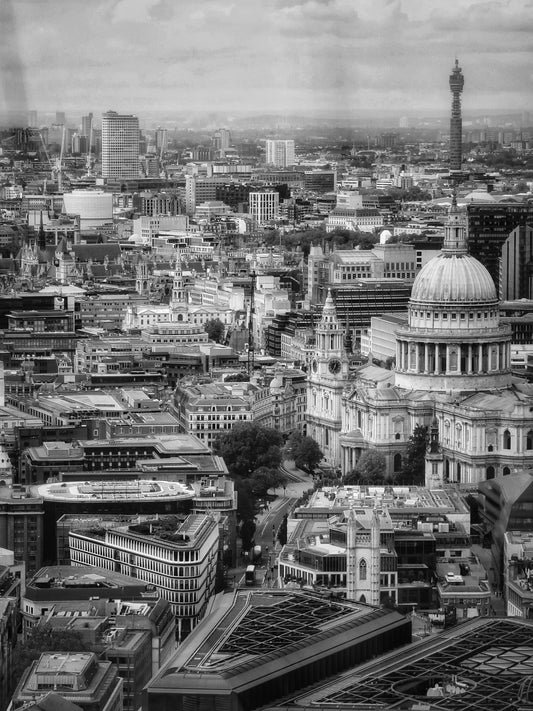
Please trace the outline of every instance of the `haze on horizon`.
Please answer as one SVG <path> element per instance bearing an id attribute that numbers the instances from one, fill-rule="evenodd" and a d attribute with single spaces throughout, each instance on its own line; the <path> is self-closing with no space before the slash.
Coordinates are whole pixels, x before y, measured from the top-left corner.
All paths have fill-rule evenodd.
<path id="1" fill-rule="evenodd" d="M 522 111 L 532 108 L 533 0 L 397 0 L 157 0 L 2 0 L 0 12 L 2 78 L 1 110 L 95 112 L 110 109 L 141 114 L 145 111 L 183 112 L 317 113 L 343 116 L 361 111 L 449 112 L 448 76 L 457 55 L 466 78 L 463 105 L 465 113 L 481 110 Z"/>

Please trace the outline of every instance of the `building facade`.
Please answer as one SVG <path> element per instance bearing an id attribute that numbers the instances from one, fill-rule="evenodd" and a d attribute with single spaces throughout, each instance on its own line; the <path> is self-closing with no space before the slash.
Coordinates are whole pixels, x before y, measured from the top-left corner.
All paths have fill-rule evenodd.
<path id="1" fill-rule="evenodd" d="M 102 114 L 102 177 L 105 178 L 122 180 L 135 179 L 139 178 L 139 119 L 132 115 L 122 115 L 112 111 Z"/>
<path id="2" fill-rule="evenodd" d="M 69 537 L 70 553 L 72 564 L 93 565 L 135 577 L 154 586 L 163 598 L 169 601 L 176 616 L 179 638 L 186 636 L 199 622 L 205 612 L 209 598 L 214 593 L 219 541 L 218 523 L 212 515 L 191 514 L 181 524 L 166 518 L 156 519 L 134 526 L 107 529 L 98 535 L 87 532 L 72 532 Z"/>

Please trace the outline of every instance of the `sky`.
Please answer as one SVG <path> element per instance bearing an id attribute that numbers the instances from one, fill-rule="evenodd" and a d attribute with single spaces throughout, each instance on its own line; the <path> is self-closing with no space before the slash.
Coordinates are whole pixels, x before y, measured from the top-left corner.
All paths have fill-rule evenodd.
<path id="1" fill-rule="evenodd" d="M 37 109 L 42 111 L 95 112 L 110 109 L 141 114 L 145 111 L 177 112 L 202 111 L 269 114 L 318 112 L 340 116 L 356 112 L 449 112 L 448 77 L 457 56 L 465 76 L 463 111 L 533 109 L 533 0 L 0 0 L 0 57 L 2 76 L 0 108 Z"/>

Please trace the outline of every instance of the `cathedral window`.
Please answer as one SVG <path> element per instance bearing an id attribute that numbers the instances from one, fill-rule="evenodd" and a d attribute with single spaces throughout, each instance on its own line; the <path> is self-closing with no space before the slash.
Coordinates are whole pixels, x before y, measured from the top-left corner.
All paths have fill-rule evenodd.
<path id="1" fill-rule="evenodd" d="M 505 430 L 503 434 L 503 448 L 508 450 L 511 449 L 511 435 L 509 431 L 510 430 Z"/>
<path id="2" fill-rule="evenodd" d="M 362 559 L 359 564 L 359 579 L 362 581 L 366 581 L 367 577 L 367 564 L 365 559 Z"/>
<path id="3" fill-rule="evenodd" d="M 506 476 L 510 475 L 510 468 L 508 467 L 504 467 L 502 471 L 503 475 Z"/>
<path id="4" fill-rule="evenodd" d="M 526 449 L 529 450 L 533 449 L 533 431 L 529 430 L 527 433 L 526 438 Z"/>
<path id="5" fill-rule="evenodd" d="M 394 471 L 394 472 L 398 472 L 401 470 L 402 466 L 402 457 L 400 453 L 397 453 L 394 457 L 393 463 Z"/>

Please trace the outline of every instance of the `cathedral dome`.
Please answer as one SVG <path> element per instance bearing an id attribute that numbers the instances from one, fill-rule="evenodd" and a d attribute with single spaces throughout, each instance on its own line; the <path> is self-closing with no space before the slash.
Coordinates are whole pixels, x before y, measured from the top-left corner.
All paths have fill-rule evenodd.
<path id="1" fill-rule="evenodd" d="M 426 264 L 419 273 L 414 282 L 411 295 L 411 305 L 424 306 L 463 304 L 467 306 L 479 304 L 492 304 L 498 300 L 494 283 L 488 271 L 477 259 L 467 254 L 454 254 L 442 253 Z"/>

